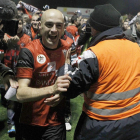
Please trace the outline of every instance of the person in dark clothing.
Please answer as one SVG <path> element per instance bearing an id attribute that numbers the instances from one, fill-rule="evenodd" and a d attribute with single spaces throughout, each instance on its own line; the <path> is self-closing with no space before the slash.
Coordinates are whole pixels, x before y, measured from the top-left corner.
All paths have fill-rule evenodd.
<path id="1" fill-rule="evenodd" d="M 86 28 L 82 30 L 80 36 L 78 40 L 78 45 L 82 45 L 86 43 L 87 39 L 89 39 L 89 38 L 91 35 L 91 28 L 89 24 L 89 21 L 87 21 L 86 25 L 82 28 Z"/>
<path id="2" fill-rule="evenodd" d="M 2 20 L 6 20 L 6 19 L 10 20 L 14 18 L 17 14 L 17 11 L 16 6 L 14 2 L 10 0 L 1 0 L 0 2 L 0 42 L 2 38 L 3 40 L 4 34 L 4 33 L 2 29 L 3 29 L 4 25 L 2 23 L 1 25 Z M 6 87 L 4 88 L 8 89 L 9 82 L 10 80 L 10 84 L 11 86 L 16 88 L 17 87 L 17 83 L 14 79 L 13 77 L 14 75 L 13 71 L 9 68 L 4 65 L 5 64 L 0 63 L 0 75 L 3 79 L 4 83 L 6 83 Z"/>
<path id="3" fill-rule="evenodd" d="M 89 23 L 89 19 L 86 24 L 81 31 L 80 36 L 78 40 L 78 46 L 80 46 L 80 54 L 82 54 L 89 46 L 90 42 L 92 38 L 91 33 L 91 28 Z"/>
<path id="4" fill-rule="evenodd" d="M 80 21 L 78 16 L 77 15 L 73 15 L 71 18 L 71 23 L 77 27 L 77 29 L 80 25 Z"/>
<path id="5" fill-rule="evenodd" d="M 6 28 L 4 27 L 6 26 L 5 23 L 8 23 L 3 21 L 4 20 L 11 20 L 17 15 L 17 11 L 16 6 L 14 2 L 10 0 L 1 0 L 0 3 L 0 40 L 1 42 L 4 37 L 4 32 Z M 14 88 L 17 88 L 18 86 L 18 82 L 15 80 L 14 73 L 12 70 L 1 63 L 0 64 L 0 76 L 1 76 L 3 80 L 2 80 L 5 85 L 5 89 L 6 91 L 9 87 L 10 86 Z M 10 24 L 10 27 L 12 27 L 7 29 L 9 30 L 13 28 L 13 29 L 15 29 L 15 34 L 16 32 L 16 27 L 13 26 L 13 27 Z M 11 126 L 10 130 L 12 130 L 9 132 L 14 132 L 15 134 L 15 128 L 12 128 Z M 4 46 L 0 46 L 0 48 L 2 47 Z M 3 45 L 3 44 L 4 43 L 0 44 Z M 11 23 L 10 21 L 9 24 Z"/>

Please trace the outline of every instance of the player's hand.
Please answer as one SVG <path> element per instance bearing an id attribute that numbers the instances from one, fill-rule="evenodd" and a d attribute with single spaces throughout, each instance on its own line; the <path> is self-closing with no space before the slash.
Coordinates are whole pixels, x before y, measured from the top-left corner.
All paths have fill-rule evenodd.
<path id="1" fill-rule="evenodd" d="M 43 102 L 46 104 L 52 107 L 54 107 L 58 105 L 64 97 L 64 96 L 60 94 L 55 94 L 57 95 L 52 96 L 54 97 L 46 98 L 47 99 Z"/>
<path id="2" fill-rule="evenodd" d="M 70 76 L 69 77 L 67 73 L 66 75 L 58 77 L 54 85 L 53 86 L 53 94 L 60 94 L 62 92 L 66 92 L 68 87 L 69 87 L 70 83 L 71 79 L 72 80 Z"/>

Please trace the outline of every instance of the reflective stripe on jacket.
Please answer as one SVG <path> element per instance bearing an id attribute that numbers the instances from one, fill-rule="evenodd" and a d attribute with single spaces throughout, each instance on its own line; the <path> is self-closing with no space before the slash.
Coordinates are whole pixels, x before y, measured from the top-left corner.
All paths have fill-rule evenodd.
<path id="1" fill-rule="evenodd" d="M 98 81 L 91 86 L 88 92 L 86 92 L 84 97 L 85 101 L 83 107 L 84 112 L 90 117 L 99 120 L 117 120 L 129 117 L 130 116 L 134 115 L 140 112 L 140 50 L 139 46 L 135 43 L 132 43 L 132 42 L 125 39 L 117 39 L 113 40 L 107 40 L 99 42 L 98 44 L 93 47 L 89 49 L 94 52 L 97 57 L 98 61 L 99 69 L 99 76 Z"/>

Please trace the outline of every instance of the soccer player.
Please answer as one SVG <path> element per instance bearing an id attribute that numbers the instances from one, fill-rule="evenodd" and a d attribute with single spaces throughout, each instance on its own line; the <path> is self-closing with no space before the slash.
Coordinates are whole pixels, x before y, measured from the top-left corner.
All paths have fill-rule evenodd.
<path id="1" fill-rule="evenodd" d="M 22 109 L 20 119 L 20 123 L 22 123 L 22 128 L 21 132 L 22 134 L 22 138 L 26 140 L 37 140 L 41 139 L 58 140 L 58 139 L 62 140 L 66 140 L 66 133 L 64 115 L 64 104 L 65 102 L 63 96 L 56 94 L 65 91 L 66 91 L 69 85 L 69 80 L 65 80 L 66 78 L 70 79 L 71 78 L 67 75 L 61 77 L 56 81 L 58 69 L 65 63 L 65 55 L 66 51 L 70 48 L 65 41 L 60 39 L 64 30 L 64 18 L 63 14 L 59 11 L 54 9 L 49 9 L 42 14 L 41 21 L 41 28 L 40 32 L 42 36 L 42 39 L 38 39 L 34 40 L 28 44 L 25 48 L 22 48 L 19 55 L 19 59 L 17 63 L 17 74 L 19 85 L 17 92 L 17 98 L 22 104 Z M 51 106 L 47 103 L 46 99 L 53 96 L 54 96 L 55 100 L 52 99 Z"/>

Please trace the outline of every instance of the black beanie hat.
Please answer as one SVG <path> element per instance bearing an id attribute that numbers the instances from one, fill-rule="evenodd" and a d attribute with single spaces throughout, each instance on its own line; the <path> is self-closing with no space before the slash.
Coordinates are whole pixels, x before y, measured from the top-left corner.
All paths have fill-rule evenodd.
<path id="1" fill-rule="evenodd" d="M 10 20 L 16 16 L 17 14 L 17 10 L 16 5 L 13 1 L 9 0 L 0 0 L 0 19 Z"/>
<path id="2" fill-rule="evenodd" d="M 120 25 L 119 24 L 121 14 L 110 4 L 104 4 L 106 5 L 101 5 L 95 6 L 94 11 L 90 14 L 90 18 L 89 22 L 91 26 L 92 27 L 96 30 L 98 31 L 102 31 L 101 32 Z"/>

